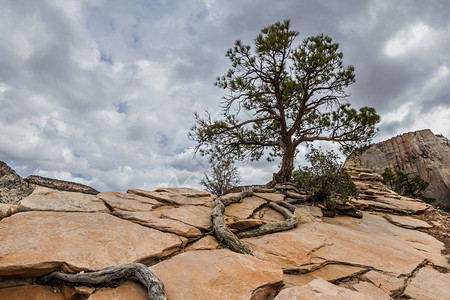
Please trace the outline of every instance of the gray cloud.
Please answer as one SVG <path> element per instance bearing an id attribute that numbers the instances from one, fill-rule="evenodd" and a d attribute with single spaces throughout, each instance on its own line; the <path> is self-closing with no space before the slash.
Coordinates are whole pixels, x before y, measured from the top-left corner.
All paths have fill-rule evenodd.
<path id="1" fill-rule="evenodd" d="M 345 63 L 356 66 L 357 81 L 350 89 L 350 101 L 354 106 L 373 105 L 382 116 L 378 141 L 406 131 L 428 128 L 450 137 L 450 53 L 450 23 L 448 17 L 450 10 L 447 1 L 355 1 L 213 1 L 78 1 L 68 2 L 40 1 L 29 3 L 10 0 L 3 3 L 0 9 L 0 27 L 2 31 L 0 49 L 0 159 L 10 164 L 23 176 L 36 174 L 81 182 L 103 190 L 125 190 L 132 187 L 151 188 L 183 183 L 191 186 L 202 177 L 208 163 L 192 159 L 192 142 L 186 136 L 193 123 L 193 113 L 208 109 L 213 115 L 219 112 L 218 104 L 223 91 L 213 86 L 214 79 L 228 70 L 229 64 L 224 55 L 237 38 L 249 44 L 262 27 L 287 18 L 291 19 L 292 28 L 300 32 L 298 43 L 304 37 L 324 32 L 340 43 Z M 263 183 L 269 181 L 278 164 L 260 161 L 239 166 L 244 178 L 244 184 Z M 296 160 L 303 164 L 304 147 Z"/>

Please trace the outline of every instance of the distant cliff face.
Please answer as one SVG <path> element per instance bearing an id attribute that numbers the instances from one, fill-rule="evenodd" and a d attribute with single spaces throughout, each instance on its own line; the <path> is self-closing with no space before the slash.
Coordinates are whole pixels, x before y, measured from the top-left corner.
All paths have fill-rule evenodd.
<path id="1" fill-rule="evenodd" d="M 4 162 L 0 161 L 0 203 L 16 203 L 33 192 L 33 187 L 26 182 L 13 170 Z"/>
<path id="2" fill-rule="evenodd" d="M 82 184 L 71 182 L 56 179 L 41 177 L 42 176 L 31 175 L 24 180 L 29 183 L 57 190 L 73 192 L 77 192 L 87 194 L 97 195 L 100 192 L 91 187 Z"/>
<path id="3" fill-rule="evenodd" d="M 400 170 L 406 173 L 417 174 L 430 183 L 430 185 L 424 193 L 427 196 L 436 198 L 439 205 L 450 208 L 450 142 L 446 137 L 434 135 L 432 131 L 427 129 L 419 131 L 407 133 L 373 145 L 360 156 L 362 166 L 371 169 L 380 174 L 387 168 L 394 170 Z"/>

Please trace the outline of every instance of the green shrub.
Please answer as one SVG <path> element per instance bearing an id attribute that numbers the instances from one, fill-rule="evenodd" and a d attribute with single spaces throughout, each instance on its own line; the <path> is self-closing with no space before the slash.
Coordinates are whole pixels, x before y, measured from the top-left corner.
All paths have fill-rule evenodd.
<path id="1" fill-rule="evenodd" d="M 293 176 L 292 180 L 299 190 L 304 191 L 310 195 L 312 200 L 316 202 L 322 202 L 327 209 L 335 209 L 337 204 L 345 204 L 351 198 L 357 198 L 358 194 L 356 187 L 347 172 L 343 169 L 343 165 L 338 162 L 338 155 L 332 151 L 323 152 L 313 148 L 306 158 L 310 163 L 311 167 L 301 167 L 293 172 Z"/>
<path id="2" fill-rule="evenodd" d="M 422 194 L 429 185 L 429 182 L 425 181 L 420 175 L 414 175 L 402 172 L 403 171 L 398 170 L 394 173 L 390 168 L 386 168 L 382 174 L 383 182 L 396 192 L 401 195 L 413 198 L 418 198 L 428 203 L 436 202 L 436 199 L 431 197 L 427 197 Z"/>

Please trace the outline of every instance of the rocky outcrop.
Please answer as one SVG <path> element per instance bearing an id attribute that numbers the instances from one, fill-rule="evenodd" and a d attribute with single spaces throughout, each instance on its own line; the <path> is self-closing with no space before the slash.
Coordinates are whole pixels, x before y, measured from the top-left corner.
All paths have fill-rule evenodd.
<path id="1" fill-rule="evenodd" d="M 29 183 L 40 186 L 46 187 L 57 190 L 82 193 L 96 195 L 100 192 L 91 187 L 78 183 L 61 180 L 43 177 L 35 175 L 30 175 L 24 180 Z"/>
<path id="2" fill-rule="evenodd" d="M 33 187 L 22 179 L 21 177 L 4 162 L 0 161 L 0 203 L 10 203 L 14 204 L 30 194 L 33 190 Z"/>
<path id="3" fill-rule="evenodd" d="M 223 214 L 228 228 L 237 235 L 250 229 L 272 224 L 284 219 L 283 215 L 273 210 L 271 204 L 287 200 L 299 224 L 291 230 L 241 239 L 254 255 L 234 253 L 215 238 L 211 216 L 216 196 L 207 193 L 188 189 L 160 189 L 155 191 L 131 190 L 127 193 L 107 192 L 94 195 L 52 190 L 40 186 L 29 196 L 18 203 L 17 207 L 8 205 L 0 223 L 0 299 L 133 299 L 148 299 L 145 287 L 131 280 L 120 281 L 110 286 L 82 287 L 53 283 L 50 289 L 39 280 L 40 276 L 57 270 L 69 273 L 86 273 L 125 263 L 142 263 L 164 283 L 168 300 L 187 299 L 385 299 L 408 297 L 420 299 L 427 295 L 435 299 L 446 299 L 450 281 L 450 267 L 445 246 L 441 241 L 449 231 L 448 215 L 442 215 L 443 219 L 437 219 L 433 208 L 427 204 L 397 195 L 382 185 L 378 175 L 356 164 L 347 165 L 360 190 L 360 199 L 354 201 L 354 205 L 364 210 L 362 220 L 346 216 L 324 217 L 320 208 L 305 200 L 306 195 L 296 199 L 286 195 L 297 196 L 292 192 L 287 194 L 262 189 L 226 206 Z M 434 231 L 442 233 L 434 237 Z"/>
<path id="4" fill-rule="evenodd" d="M 417 174 L 430 183 L 424 195 L 436 198 L 438 205 L 450 209 L 450 142 L 446 137 L 439 135 L 434 135 L 429 129 L 407 133 L 373 145 L 367 150 L 360 154 L 361 165 L 380 174 L 387 168 L 394 170 L 400 170 L 406 173 Z"/>

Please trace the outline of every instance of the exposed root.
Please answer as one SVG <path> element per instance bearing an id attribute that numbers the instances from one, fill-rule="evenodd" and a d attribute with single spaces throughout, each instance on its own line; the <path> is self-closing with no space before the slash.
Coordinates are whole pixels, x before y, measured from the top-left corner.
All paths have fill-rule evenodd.
<path id="1" fill-rule="evenodd" d="M 42 284 L 50 284 L 55 282 L 59 282 L 71 286 L 81 285 L 96 286 L 127 278 L 136 278 L 147 288 L 149 300 L 167 300 L 165 293 L 165 287 L 161 280 L 154 275 L 145 265 L 138 263 L 128 263 L 107 268 L 100 271 L 75 274 L 69 274 L 58 272 L 54 272 L 44 276 L 37 281 Z"/>

